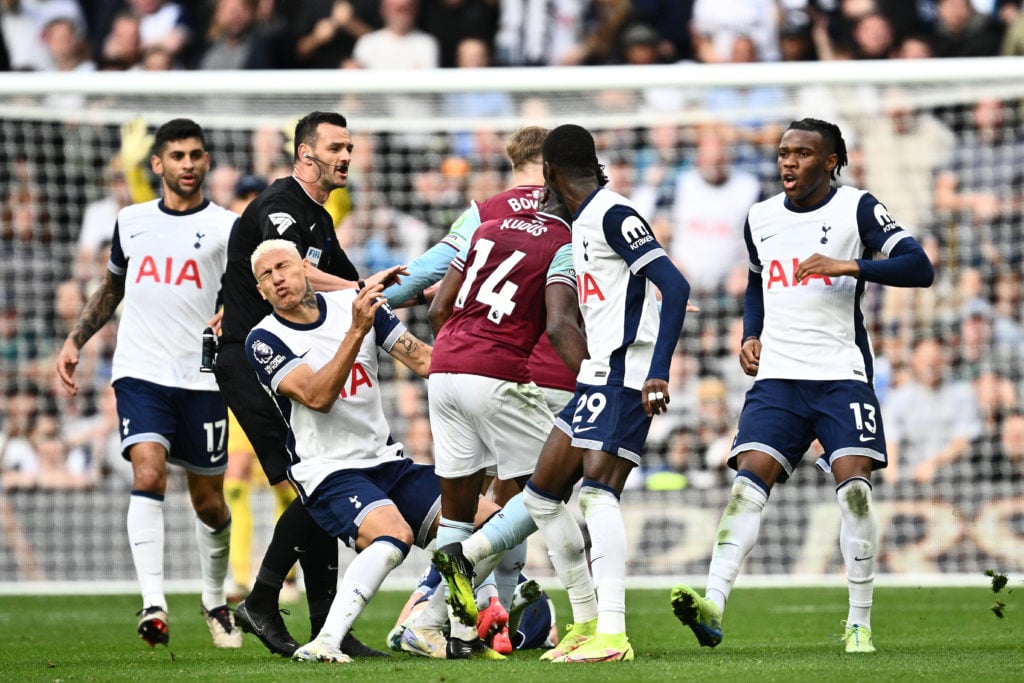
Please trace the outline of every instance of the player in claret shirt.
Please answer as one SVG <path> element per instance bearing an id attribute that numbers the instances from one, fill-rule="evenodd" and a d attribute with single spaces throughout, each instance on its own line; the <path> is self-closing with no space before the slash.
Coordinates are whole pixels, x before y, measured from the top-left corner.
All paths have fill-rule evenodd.
<path id="1" fill-rule="evenodd" d="M 844 635 L 846 653 L 874 653 L 870 617 L 879 533 L 871 498 L 871 471 L 887 466 L 887 455 L 879 405 L 873 387 L 873 356 L 859 304 L 867 281 L 894 286 L 929 287 L 935 274 L 929 260 L 918 242 L 892 219 L 883 205 L 869 193 L 852 187 L 831 185 L 848 158 L 845 143 L 837 126 L 814 118 L 792 122 L 778 146 L 778 164 L 783 192 L 751 207 L 744 232 L 750 264 L 744 311 L 744 333 L 739 361 L 747 374 L 758 378 L 747 394 L 728 464 L 738 472 L 716 535 L 705 596 L 682 584 L 672 589 L 672 608 L 682 623 L 690 627 L 702 646 L 715 647 L 722 639 L 722 614 L 741 565 L 757 539 L 763 509 L 774 483 L 786 481 L 816 437 L 824 449 L 816 463 L 823 471 L 832 473 L 842 517 L 840 544 L 848 580 L 849 606 Z M 886 258 L 872 261 L 875 252 Z"/>

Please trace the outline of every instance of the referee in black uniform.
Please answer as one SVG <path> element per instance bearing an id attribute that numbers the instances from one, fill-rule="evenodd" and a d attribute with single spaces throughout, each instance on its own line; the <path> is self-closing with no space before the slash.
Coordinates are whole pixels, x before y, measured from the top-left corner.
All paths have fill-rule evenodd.
<path id="1" fill-rule="evenodd" d="M 271 486 L 285 481 L 289 457 L 285 446 L 288 428 L 272 398 L 264 391 L 246 359 L 243 344 L 251 328 L 272 310 L 259 294 L 252 274 L 250 258 L 257 245 L 266 239 L 283 238 L 295 242 L 301 255 L 315 266 L 308 278 L 316 291 L 329 291 L 357 286 L 359 274 L 338 243 L 332 218 L 323 205 L 332 190 L 346 186 L 353 142 L 344 115 L 331 112 L 312 112 L 296 123 L 293 176 L 277 180 L 250 203 L 232 230 L 228 247 L 228 266 L 221 282 L 224 307 L 216 376 L 222 395 L 248 437 Z M 236 617 L 243 630 L 257 635 L 271 651 L 289 657 L 299 645 L 288 632 L 279 612 L 278 596 L 285 577 L 297 559 L 302 564 L 313 638 L 318 634 L 330 607 L 337 580 L 337 541 L 320 529 L 297 498 L 280 517 L 251 592 L 237 608 Z M 349 636 L 342 644 L 343 651 L 351 656 L 384 655 Z"/>

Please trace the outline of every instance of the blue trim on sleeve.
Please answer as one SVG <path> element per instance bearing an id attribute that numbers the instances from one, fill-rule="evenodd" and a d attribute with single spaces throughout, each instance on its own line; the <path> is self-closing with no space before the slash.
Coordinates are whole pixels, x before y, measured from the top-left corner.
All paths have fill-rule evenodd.
<path id="1" fill-rule="evenodd" d="M 862 259 L 857 260 L 860 271 L 860 278 L 866 281 L 897 287 L 928 287 L 934 282 L 934 268 L 925 251 L 916 240 L 908 235 L 894 244 L 888 258 L 880 260 Z"/>
<path id="2" fill-rule="evenodd" d="M 754 336 L 759 337 L 762 332 L 765 314 L 761 274 L 750 270 L 748 274 L 748 281 L 744 296 L 743 317 L 743 338 Z"/>
<path id="3" fill-rule="evenodd" d="M 648 377 L 668 380 L 671 360 L 680 337 L 685 318 L 686 306 L 690 292 L 690 285 L 667 256 L 656 259 L 647 265 L 644 272 L 650 281 L 657 286 L 662 296 L 661 320 Z"/>

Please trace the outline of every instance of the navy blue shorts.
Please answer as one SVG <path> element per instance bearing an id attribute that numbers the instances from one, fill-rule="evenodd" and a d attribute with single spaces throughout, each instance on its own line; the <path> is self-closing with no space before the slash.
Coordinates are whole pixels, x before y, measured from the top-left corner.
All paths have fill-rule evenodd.
<path id="1" fill-rule="evenodd" d="M 353 548 L 363 519 L 372 509 L 393 503 L 413 532 L 416 546 L 424 547 L 429 543 L 428 535 L 434 519 L 440 511 L 440 481 L 431 465 L 418 464 L 409 459 L 403 458 L 370 468 L 340 470 L 331 474 L 318 485 L 306 502 L 307 509 L 322 529 Z"/>
<path id="2" fill-rule="evenodd" d="M 729 466 L 735 469 L 738 454 L 750 450 L 762 451 L 776 459 L 785 469 L 779 480 L 784 482 L 792 473 L 814 439 L 818 439 L 825 450 L 815 463 L 825 472 L 831 472 L 831 462 L 836 458 L 848 455 L 860 455 L 873 459 L 873 470 L 887 466 L 886 445 L 881 413 L 876 395 L 871 385 L 855 380 L 796 380 L 766 379 L 756 381 L 747 393 L 740 417 L 738 430 L 728 461 Z"/>
<path id="3" fill-rule="evenodd" d="M 574 396 L 556 417 L 555 425 L 572 438 L 572 446 L 611 453 L 639 465 L 652 420 L 643 410 L 640 391 L 620 386 L 602 386 L 578 384 Z"/>
<path id="4" fill-rule="evenodd" d="M 129 460 L 128 451 L 132 445 L 143 442 L 157 442 L 166 449 L 168 462 L 200 475 L 214 475 L 223 473 L 227 465 L 227 407 L 218 391 L 200 391 L 167 387 L 143 380 L 125 377 L 113 382 L 118 413 L 123 457 Z"/>

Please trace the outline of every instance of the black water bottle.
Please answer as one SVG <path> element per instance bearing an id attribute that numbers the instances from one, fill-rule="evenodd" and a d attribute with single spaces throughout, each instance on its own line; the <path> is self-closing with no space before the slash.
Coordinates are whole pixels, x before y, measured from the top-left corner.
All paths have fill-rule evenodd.
<path id="1" fill-rule="evenodd" d="M 213 329 L 207 326 L 203 331 L 202 342 L 202 350 L 200 372 L 213 373 L 215 369 L 218 346 L 218 339 Z"/>

